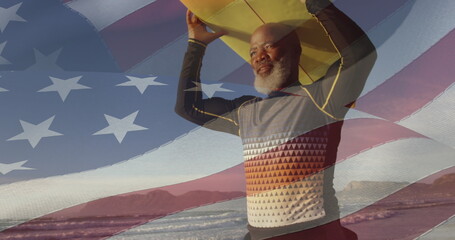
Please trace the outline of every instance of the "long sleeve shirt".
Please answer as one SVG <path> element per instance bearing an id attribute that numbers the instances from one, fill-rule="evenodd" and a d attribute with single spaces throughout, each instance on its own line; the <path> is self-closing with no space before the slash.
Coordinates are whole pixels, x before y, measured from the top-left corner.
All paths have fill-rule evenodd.
<path id="1" fill-rule="evenodd" d="M 201 91 L 184 91 L 196 86 L 200 79 L 200 71 L 205 48 L 199 44 L 190 42 L 185 56 L 179 85 L 176 112 L 186 119 L 202 126 L 240 136 L 243 142 L 244 162 L 246 176 L 248 219 L 251 233 L 258 239 L 268 236 L 283 234 L 317 226 L 339 218 L 338 205 L 333 187 L 333 172 L 343 119 L 349 108 L 347 106 L 353 103 L 360 94 L 370 71 L 376 59 L 375 48 L 363 31 L 350 19 L 334 6 L 330 4 L 313 15 L 325 30 L 341 58 L 331 66 L 323 78 L 310 85 L 295 84 L 278 92 L 273 92 L 265 99 L 252 96 L 244 96 L 231 100 L 216 98 L 203 99 Z M 265 229 L 266 234 L 258 232 Z"/>

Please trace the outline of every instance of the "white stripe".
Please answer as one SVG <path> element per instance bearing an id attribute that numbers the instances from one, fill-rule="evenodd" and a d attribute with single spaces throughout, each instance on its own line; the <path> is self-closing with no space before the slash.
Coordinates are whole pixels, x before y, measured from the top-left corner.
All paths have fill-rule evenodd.
<path id="1" fill-rule="evenodd" d="M 428 104 L 411 115 L 396 123 L 402 126 L 406 127 L 433 139 L 449 146 L 455 149 L 455 112 L 453 106 L 455 106 L 455 84 L 452 85 L 432 101 Z"/>
<path id="2" fill-rule="evenodd" d="M 67 3 L 67 6 L 80 13 L 88 19 L 94 26 L 98 31 L 100 31 L 105 28 L 126 16 L 135 11 L 147 5 L 156 1 L 156 0 L 91 0 L 74 0 Z"/>
<path id="3" fill-rule="evenodd" d="M 431 139 L 417 138 L 399 140 L 380 145 L 358 154 L 340 163 L 336 164 L 334 186 L 337 191 L 342 190 L 346 185 L 352 181 L 361 181 L 365 180 L 372 181 L 383 181 L 406 182 L 412 183 L 441 170 L 454 166 L 453 156 L 455 155 L 455 150 Z"/>
<path id="4" fill-rule="evenodd" d="M 415 239 L 416 240 L 435 240 L 433 239 L 442 240 L 453 240 L 453 236 L 455 236 L 455 215 L 453 215 L 453 216 L 434 227 Z"/>
<path id="5" fill-rule="evenodd" d="M 384 120 L 384 119 L 367 113 L 360 111 L 359 111 L 354 108 L 350 108 L 344 119 L 346 120 L 351 119 L 364 118 L 375 119 L 379 119 Z"/>
<path id="6" fill-rule="evenodd" d="M 452 13 L 455 8 L 455 1 L 451 0 L 430 1 L 426 0 L 416 0 L 409 14 L 392 36 L 378 48 L 378 58 L 364 89 L 363 94 L 367 93 L 383 82 L 391 77 L 409 64 L 455 28 L 455 14 Z M 407 10 L 413 1 L 411 0 L 392 16 L 388 18 L 368 33 L 373 42 L 376 42 L 383 38 L 385 33 L 387 33 L 396 26 L 397 22 Z"/>
<path id="7" fill-rule="evenodd" d="M 140 74 L 144 75 L 149 74 L 171 76 L 179 77 L 183 56 L 186 51 L 188 38 L 186 34 L 181 36 L 155 53 L 147 59 L 130 69 L 128 72 L 134 74 Z M 245 61 L 220 40 L 216 40 L 209 45 L 206 51 L 206 54 L 203 60 L 203 66 L 201 72 L 201 77 L 203 81 L 218 81 L 225 77 L 243 65 Z M 253 79 L 245 79 L 249 81 Z"/>

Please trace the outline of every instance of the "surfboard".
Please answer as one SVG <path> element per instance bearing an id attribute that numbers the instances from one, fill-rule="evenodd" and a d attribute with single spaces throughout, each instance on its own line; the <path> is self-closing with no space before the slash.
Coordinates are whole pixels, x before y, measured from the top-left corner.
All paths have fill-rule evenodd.
<path id="1" fill-rule="evenodd" d="M 182 3 L 213 30 L 218 31 L 222 29 L 227 30 L 228 34 L 221 38 L 226 44 L 248 63 L 250 59 L 249 52 L 250 47 L 249 42 L 251 35 L 255 29 L 265 23 L 274 22 L 278 22 L 286 24 L 293 27 L 299 36 L 302 49 L 302 53 L 300 59 L 299 80 L 303 85 L 310 84 L 324 76 L 330 65 L 337 61 L 340 57 L 324 29 L 317 19 L 308 12 L 305 5 L 298 0 L 181 0 Z"/>

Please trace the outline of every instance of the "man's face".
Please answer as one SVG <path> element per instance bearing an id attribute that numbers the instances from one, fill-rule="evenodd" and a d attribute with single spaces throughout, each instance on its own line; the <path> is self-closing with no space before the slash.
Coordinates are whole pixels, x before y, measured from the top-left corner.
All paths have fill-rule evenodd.
<path id="1" fill-rule="evenodd" d="M 251 64 L 255 73 L 261 77 L 265 77 L 269 75 L 273 70 L 273 63 L 278 61 L 282 59 L 284 55 L 285 51 L 283 44 L 270 28 L 262 27 L 255 31 L 251 38 L 250 45 L 250 50 Z"/>
<path id="2" fill-rule="evenodd" d="M 282 31 L 266 26 L 262 26 L 255 31 L 251 37 L 250 48 L 251 65 L 256 76 L 254 85 L 259 92 L 267 94 L 274 90 L 277 90 L 286 87 L 291 84 L 289 77 L 291 73 L 292 64 L 295 60 L 289 52 L 290 47 L 288 39 L 284 37 Z"/>

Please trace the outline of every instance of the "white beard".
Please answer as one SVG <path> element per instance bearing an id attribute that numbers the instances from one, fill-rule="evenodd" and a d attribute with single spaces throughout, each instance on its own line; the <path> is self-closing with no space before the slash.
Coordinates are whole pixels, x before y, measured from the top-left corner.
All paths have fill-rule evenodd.
<path id="1" fill-rule="evenodd" d="M 272 71 L 268 76 L 263 77 L 257 74 L 256 71 L 253 71 L 255 76 L 254 86 L 257 91 L 264 94 L 268 95 L 273 91 L 278 89 L 284 87 L 283 85 L 287 80 L 290 74 L 291 70 L 290 61 L 289 57 L 285 56 L 277 62 L 272 62 L 273 66 Z"/>

